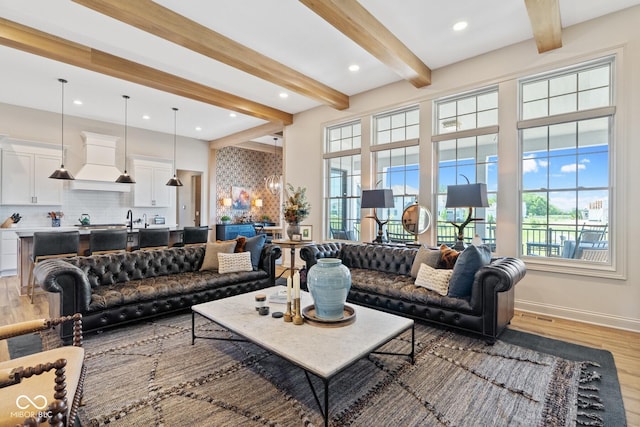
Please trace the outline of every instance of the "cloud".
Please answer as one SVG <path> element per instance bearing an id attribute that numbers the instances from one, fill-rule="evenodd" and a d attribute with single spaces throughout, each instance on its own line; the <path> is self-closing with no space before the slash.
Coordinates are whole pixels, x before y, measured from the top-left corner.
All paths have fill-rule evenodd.
<path id="1" fill-rule="evenodd" d="M 580 164 L 571 164 L 563 165 L 560 170 L 564 173 L 574 173 L 578 170 L 584 170 L 586 169 L 586 165 L 582 163 Z M 588 161 L 585 162 L 588 163 Z"/>
<path id="2" fill-rule="evenodd" d="M 523 173 L 529 173 L 534 172 L 534 173 L 538 171 L 538 165 L 539 167 L 537 160 L 532 156 L 528 156 L 523 159 L 523 163 L 522 165 L 523 169 Z M 547 166 L 545 165 L 539 165 L 542 166 Z"/>

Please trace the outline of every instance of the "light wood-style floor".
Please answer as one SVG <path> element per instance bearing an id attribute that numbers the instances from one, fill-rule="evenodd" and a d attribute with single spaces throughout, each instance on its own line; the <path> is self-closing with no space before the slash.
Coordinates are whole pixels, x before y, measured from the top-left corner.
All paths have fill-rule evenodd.
<path id="1" fill-rule="evenodd" d="M 640 426 L 640 333 L 636 333 L 582 323 L 523 312 L 517 312 L 509 328 L 582 345 L 608 350 L 613 354 L 618 372 L 627 418 L 628 426 Z M 34 304 L 30 304 L 27 297 L 18 295 L 16 277 L 0 278 L 0 325 L 9 324 L 25 320 L 48 317 L 48 304 L 44 295 L 37 295 Z M 9 359 L 6 341 L 0 341 L 0 361 Z"/>

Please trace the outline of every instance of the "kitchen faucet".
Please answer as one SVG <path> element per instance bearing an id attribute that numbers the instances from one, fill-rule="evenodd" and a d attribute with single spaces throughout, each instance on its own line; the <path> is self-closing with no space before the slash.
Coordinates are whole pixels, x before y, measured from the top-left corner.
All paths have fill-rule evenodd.
<path id="1" fill-rule="evenodd" d="M 128 220 L 128 228 L 131 230 L 133 230 L 133 215 L 132 210 L 128 210 L 127 213 L 126 219 Z"/>
<path id="2" fill-rule="evenodd" d="M 142 216 L 144 225 L 144 228 L 147 228 L 148 224 L 147 223 L 147 216 L 145 212 Z"/>

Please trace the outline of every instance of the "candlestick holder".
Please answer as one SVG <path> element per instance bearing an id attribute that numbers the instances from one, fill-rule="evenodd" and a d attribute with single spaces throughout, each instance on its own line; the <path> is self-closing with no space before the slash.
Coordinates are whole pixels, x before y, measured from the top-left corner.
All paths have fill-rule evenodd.
<path id="1" fill-rule="evenodd" d="M 304 321 L 304 320 L 301 315 L 300 298 L 295 298 L 294 301 L 294 312 L 293 321 L 294 325 L 302 325 Z"/>
<path id="2" fill-rule="evenodd" d="M 287 322 L 292 322 L 293 320 L 292 310 L 291 309 L 292 305 L 291 301 L 288 301 L 286 307 L 286 311 L 283 316 L 284 321 Z"/>

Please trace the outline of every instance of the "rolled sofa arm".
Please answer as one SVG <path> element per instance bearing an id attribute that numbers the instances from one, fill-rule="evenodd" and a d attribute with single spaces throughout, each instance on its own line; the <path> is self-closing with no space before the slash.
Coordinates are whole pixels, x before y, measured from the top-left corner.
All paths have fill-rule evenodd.
<path id="1" fill-rule="evenodd" d="M 271 280 L 272 284 L 275 284 L 276 272 L 275 261 L 281 257 L 282 253 L 281 247 L 277 245 L 273 244 L 265 244 L 265 245 L 261 253 L 259 266 L 268 273 Z"/>
<path id="2" fill-rule="evenodd" d="M 478 309 L 487 309 L 482 307 L 483 303 L 493 305 L 493 299 L 487 296 L 508 291 L 526 275 L 526 267 L 524 262 L 520 259 L 509 257 L 505 257 L 492 260 L 491 264 L 483 267 L 476 273 L 472 289 L 470 305 Z"/>
<path id="3" fill-rule="evenodd" d="M 300 258 L 305 261 L 307 270 L 317 263 L 317 260 L 323 258 L 338 258 L 341 252 L 342 247 L 342 243 L 327 242 L 329 243 L 315 244 L 304 246 L 300 249 Z"/>
<path id="4" fill-rule="evenodd" d="M 38 262 L 34 268 L 34 276 L 36 280 L 44 290 L 61 294 L 60 299 L 60 315 L 71 315 L 75 313 L 86 313 L 88 309 L 91 299 L 91 288 L 87 277 L 83 270 L 61 259 L 51 259 Z"/>

